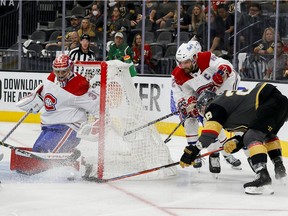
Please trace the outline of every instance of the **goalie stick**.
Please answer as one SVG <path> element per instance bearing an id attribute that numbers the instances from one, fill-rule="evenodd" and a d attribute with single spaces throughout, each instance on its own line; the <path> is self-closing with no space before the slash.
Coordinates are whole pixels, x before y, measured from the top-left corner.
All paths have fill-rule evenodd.
<path id="1" fill-rule="evenodd" d="M 141 171 L 128 174 L 112 178 L 108 179 L 99 179 L 94 177 L 86 178 L 84 179 L 86 180 L 99 183 L 105 183 L 109 182 L 123 179 L 140 175 L 145 174 L 159 170 L 166 168 L 167 168 L 181 164 L 180 163 L 180 161 L 161 166 L 156 167 L 149 169 Z M 221 147 L 217 149 L 200 155 L 196 158 L 202 158 L 206 156 L 208 156 L 216 152 L 222 151 L 223 149 L 223 147 Z"/>
<path id="2" fill-rule="evenodd" d="M 16 129 L 27 117 L 32 111 L 32 109 L 30 109 L 30 110 L 26 112 L 16 124 L 7 134 L 1 141 L 2 143 L 5 142 L 8 138 Z M 0 155 L 0 161 L 3 159 L 4 155 L 3 153 L 1 154 Z"/>
<path id="3" fill-rule="evenodd" d="M 18 152 L 24 156 L 39 159 L 44 159 L 53 160 L 53 159 L 57 160 L 59 159 L 64 160 L 68 160 L 75 157 L 73 153 L 44 153 L 32 152 L 20 149 L 12 145 L 5 143 L 1 141 L 0 144 L 1 145 L 5 147 L 7 147 Z M 77 154 L 79 154 L 79 152 L 74 152 Z"/>
<path id="4" fill-rule="evenodd" d="M 146 124 L 132 130 L 124 132 L 124 136 L 126 136 L 130 134 L 140 130 L 144 128 L 154 124 L 170 117 L 179 113 L 179 111 L 175 111 L 177 112 L 173 112 L 158 119 L 152 121 Z"/>

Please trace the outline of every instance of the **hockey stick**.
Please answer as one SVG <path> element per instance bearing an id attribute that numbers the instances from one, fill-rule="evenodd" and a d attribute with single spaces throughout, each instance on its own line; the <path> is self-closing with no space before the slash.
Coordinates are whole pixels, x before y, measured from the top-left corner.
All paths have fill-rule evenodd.
<path id="1" fill-rule="evenodd" d="M 55 160 L 59 159 L 64 160 L 69 159 L 69 158 L 74 156 L 73 153 L 45 153 L 31 152 L 24 150 L 18 148 L 9 144 L 5 143 L 4 143 L 8 138 L 16 129 L 27 117 L 32 111 L 32 109 L 31 109 L 25 113 L 17 123 L 8 133 L 5 137 L 1 140 L 0 145 L 10 148 L 12 150 L 18 151 L 20 153 L 24 156 L 39 159 L 46 159 L 51 160 L 55 159 Z M 0 161 L 1 159 L 1 154 L 0 156 Z"/>
<path id="2" fill-rule="evenodd" d="M 186 116 L 185 118 L 180 121 L 180 122 L 176 127 L 169 135 L 164 141 L 165 145 L 167 143 L 172 139 L 170 137 L 174 134 L 179 127 L 184 124 L 185 120 L 190 116 Z M 199 121 L 197 122 L 200 122 L 202 125 L 203 127 L 204 125 L 202 117 L 199 116 L 195 118 Z"/>
<path id="3" fill-rule="evenodd" d="M 179 123 L 169 135 L 164 141 L 165 145 L 167 143 L 171 140 L 171 136 L 175 133 L 180 126 L 183 125 L 185 121 L 188 117 L 187 115 L 186 117 L 182 119 Z"/>
<path id="4" fill-rule="evenodd" d="M 32 111 L 32 109 L 30 109 L 30 110 L 26 112 L 16 124 L 7 134 L 1 141 L 2 143 L 6 141 L 8 138 L 16 129 L 27 117 Z M 0 155 L 0 161 L 3 159 L 4 155 L 3 153 L 1 154 Z"/>
<path id="5" fill-rule="evenodd" d="M 158 122 L 168 118 L 174 115 L 179 113 L 179 111 L 175 111 L 177 112 L 173 112 L 158 119 L 152 121 L 144 125 L 129 131 L 124 132 L 124 136 L 126 136 L 130 134 L 140 130 L 144 128 L 154 124 Z"/>
<path id="6" fill-rule="evenodd" d="M 44 153 L 32 152 L 20 149 L 12 145 L 5 143 L 1 141 L 0 144 L 1 145 L 5 147 L 7 147 L 18 152 L 24 156 L 39 159 L 49 159 L 47 160 L 55 159 L 55 160 L 59 159 L 64 160 L 69 158 L 74 153 Z"/>
<path id="7" fill-rule="evenodd" d="M 94 177 L 86 179 L 86 180 L 95 182 L 100 183 L 105 183 L 109 182 L 123 179 L 140 175 L 145 174 L 156 171 L 162 169 L 167 168 L 178 165 L 181 163 L 179 162 L 175 162 L 170 164 L 169 164 L 153 168 L 138 172 L 128 174 L 112 178 L 108 179 L 102 179 L 94 178 Z M 223 150 L 223 147 L 221 147 L 217 149 L 203 154 L 197 157 L 198 158 L 202 158 L 206 156 L 208 156 L 216 152 Z"/>

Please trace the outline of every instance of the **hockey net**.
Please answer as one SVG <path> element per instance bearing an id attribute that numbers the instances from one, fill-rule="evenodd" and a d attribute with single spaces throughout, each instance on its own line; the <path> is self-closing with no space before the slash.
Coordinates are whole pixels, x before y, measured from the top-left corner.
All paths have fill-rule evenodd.
<path id="1" fill-rule="evenodd" d="M 128 135 L 124 136 L 125 132 L 141 126 L 148 122 L 138 93 L 129 72 L 129 67 L 132 65 L 116 60 L 104 62 L 76 62 L 75 66 L 77 67 L 79 73 L 87 78 L 92 88 L 100 89 L 100 104 L 99 123 L 100 121 L 99 135 L 95 142 L 81 141 L 80 149 L 85 158 L 88 162 L 93 164 L 93 176 L 102 180 L 112 178 L 169 164 L 173 162 L 168 148 L 164 143 L 157 130 L 153 125 Z M 132 179 L 158 179 L 165 178 L 176 175 L 176 167 L 170 167 L 168 168 L 131 178 Z"/>

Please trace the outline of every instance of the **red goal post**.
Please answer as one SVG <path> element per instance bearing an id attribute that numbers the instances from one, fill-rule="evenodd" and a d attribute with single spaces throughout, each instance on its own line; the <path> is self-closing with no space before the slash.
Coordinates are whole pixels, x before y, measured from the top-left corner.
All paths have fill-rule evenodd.
<path id="1" fill-rule="evenodd" d="M 126 174 L 168 164 L 172 162 L 168 147 L 165 145 L 161 137 L 153 125 L 124 137 L 125 131 L 131 130 L 148 122 L 149 121 L 144 111 L 140 97 L 135 87 L 129 71 L 130 64 L 125 63 L 118 60 L 113 61 L 93 62 L 75 62 L 76 71 L 86 78 L 90 83 L 91 88 L 100 93 L 100 104 L 99 119 L 100 125 L 98 138 L 96 142 L 90 142 L 90 145 L 81 141 L 82 151 L 93 166 L 94 177 L 104 180 Z M 157 179 L 176 175 L 176 167 L 172 167 L 135 178 L 139 179 Z"/>

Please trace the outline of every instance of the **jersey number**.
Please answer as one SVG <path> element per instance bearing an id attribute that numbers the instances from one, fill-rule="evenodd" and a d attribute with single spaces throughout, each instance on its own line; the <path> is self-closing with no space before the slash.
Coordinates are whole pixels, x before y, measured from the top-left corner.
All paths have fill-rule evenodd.
<path id="1" fill-rule="evenodd" d="M 228 97 L 233 96 L 235 93 L 235 95 L 244 96 L 249 94 L 252 90 L 253 89 L 245 89 L 241 90 L 229 90 L 225 91 L 225 96 Z"/>

